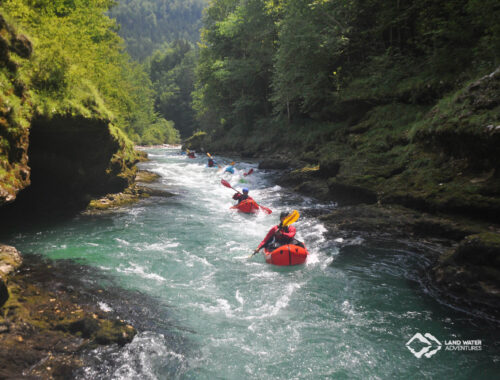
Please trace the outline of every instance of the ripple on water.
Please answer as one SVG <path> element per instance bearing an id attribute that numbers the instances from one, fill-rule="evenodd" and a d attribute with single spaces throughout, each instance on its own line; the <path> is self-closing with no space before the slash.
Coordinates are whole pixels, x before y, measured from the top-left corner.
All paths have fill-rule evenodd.
<path id="1" fill-rule="evenodd" d="M 104 275 L 114 277 L 119 285 L 137 293 L 131 305 L 142 312 L 131 322 L 144 327 L 131 344 L 122 348 L 102 347 L 89 353 L 89 364 L 79 378 L 114 379 L 215 379 L 255 378 L 260 379 L 412 378 L 417 374 L 429 377 L 486 378 L 494 357 L 498 360 L 499 344 L 490 343 L 489 351 L 470 355 L 441 353 L 432 361 L 415 360 L 404 344 L 418 331 L 431 333 L 441 340 L 452 335 L 466 339 L 499 340 L 496 330 L 439 304 L 421 290 L 418 271 L 425 266 L 413 248 L 396 249 L 393 244 L 373 247 L 361 238 L 325 241 L 325 226 L 305 212 L 296 224 L 299 239 L 303 240 L 311 253 L 306 265 L 293 268 L 278 268 L 266 264 L 262 255 L 248 257 L 272 226 L 278 223 L 279 211 L 284 209 L 325 208 L 333 205 L 321 205 L 273 184 L 277 172 L 255 170 L 248 186 L 256 200 L 275 211 L 270 215 L 247 216 L 230 212 L 232 191 L 220 184 L 221 174 L 205 167 L 205 158 L 189 160 L 170 149 L 155 150 L 151 161 L 140 165 L 161 175 L 160 185 L 175 189 L 178 196 L 162 200 L 152 197 L 124 211 L 98 216 L 80 217 L 68 224 L 17 234 L 14 243 L 22 250 L 78 260 L 105 269 Z M 106 299 L 99 304 L 102 309 L 111 308 L 118 313 L 130 306 Z M 164 328 L 165 315 L 152 305 L 168 310 L 168 317 L 176 323 Z M 241 176 L 227 176 L 228 180 L 239 188 Z M 182 348 L 175 344 L 176 333 L 187 343 Z M 84 275 L 98 283 L 91 270 Z M 238 165 L 241 171 L 255 164 Z M 144 303 L 141 294 L 150 300 Z"/>

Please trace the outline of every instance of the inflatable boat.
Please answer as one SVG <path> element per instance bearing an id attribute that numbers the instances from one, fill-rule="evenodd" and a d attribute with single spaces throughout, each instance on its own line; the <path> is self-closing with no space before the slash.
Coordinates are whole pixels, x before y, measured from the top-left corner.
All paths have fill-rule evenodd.
<path id="1" fill-rule="evenodd" d="M 284 245 L 270 252 L 266 247 L 264 251 L 265 258 L 267 263 L 282 266 L 289 266 L 303 264 L 306 260 L 308 255 L 308 251 L 304 248 L 296 245 L 288 244 L 289 245 Z"/>
<path id="2" fill-rule="evenodd" d="M 247 199 L 236 205 L 231 207 L 231 209 L 236 209 L 240 212 L 247 213 L 251 213 L 253 214 L 258 212 L 260 208 L 260 206 L 252 199 Z"/>

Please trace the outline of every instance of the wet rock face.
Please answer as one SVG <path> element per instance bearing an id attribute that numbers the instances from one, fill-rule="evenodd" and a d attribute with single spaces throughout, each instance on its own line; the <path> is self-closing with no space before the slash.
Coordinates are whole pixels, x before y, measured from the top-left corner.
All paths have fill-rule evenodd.
<path id="1" fill-rule="evenodd" d="M 112 192 L 119 192 L 128 186 L 128 178 L 120 174 L 122 169 L 118 164 L 116 168 L 112 165 L 113 156 L 119 149 L 118 143 L 110 132 L 106 120 L 88 119 L 81 117 L 60 117 L 52 119 L 37 118 L 32 121 L 29 151 L 31 174 L 31 186 L 19 193 L 16 202 L 0 209 L 0 219 L 4 221 L 14 219 L 21 215 L 37 215 L 65 213 L 71 213 L 85 209 L 91 199 Z"/>

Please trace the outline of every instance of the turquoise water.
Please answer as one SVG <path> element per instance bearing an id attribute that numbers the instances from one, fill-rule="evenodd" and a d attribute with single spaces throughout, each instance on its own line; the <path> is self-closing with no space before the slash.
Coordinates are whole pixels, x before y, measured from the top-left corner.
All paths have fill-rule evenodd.
<path id="1" fill-rule="evenodd" d="M 277 220 L 280 210 L 328 207 L 284 190 L 273 183 L 274 173 L 257 171 L 249 178 L 251 194 L 258 202 L 276 211 L 271 215 L 246 216 L 230 211 L 232 191 L 220 185 L 221 174 L 205 166 L 205 159 L 190 160 L 174 149 L 150 149 L 150 161 L 142 166 L 161 175 L 160 187 L 178 194 L 171 198 L 151 198 L 129 208 L 100 215 L 81 215 L 68 222 L 39 225 L 12 235 L 7 243 L 14 245 L 26 255 L 38 253 L 55 260 L 72 259 L 93 269 L 83 272 L 90 283 L 109 280 L 126 294 L 134 294 L 133 305 L 140 311 L 125 316 L 141 330 L 132 343 L 124 347 L 99 348 L 88 354 L 89 365 L 78 376 L 82 378 L 107 379 L 353 379 L 421 378 L 490 379 L 500 377 L 500 337 L 498 326 L 453 309 L 435 299 L 419 281 L 427 263 L 422 252 L 433 248 L 401 242 L 365 242 L 362 237 L 348 241 L 328 241 L 324 237 L 325 228 L 316 218 L 302 216 L 296 224 L 299 238 L 305 242 L 311 254 L 305 266 L 281 269 L 267 264 L 262 256 L 247 257 Z M 404 345 L 417 332 L 433 334 L 440 342 L 459 339 L 481 339 L 481 352 L 446 351 L 445 346 L 432 357 L 416 358 Z M 117 311 L 122 301 L 104 297 L 98 303 L 104 311 Z M 226 174 L 225 178 L 237 187 L 240 176 Z M 239 163 L 240 173 L 256 165 Z"/>

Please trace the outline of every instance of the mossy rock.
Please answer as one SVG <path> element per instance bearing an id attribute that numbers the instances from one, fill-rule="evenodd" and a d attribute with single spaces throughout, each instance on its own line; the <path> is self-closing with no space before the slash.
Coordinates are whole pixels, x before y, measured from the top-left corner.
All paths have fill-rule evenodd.
<path id="1" fill-rule="evenodd" d="M 102 345 L 115 344 L 122 346 L 128 343 L 130 343 L 136 334 L 136 330 L 132 326 L 128 325 L 124 322 L 119 320 L 103 320 L 100 324 L 98 329 L 94 336 L 95 342 Z"/>
<path id="2" fill-rule="evenodd" d="M 158 174 L 150 171 L 144 170 L 138 170 L 135 179 L 136 182 L 149 183 L 157 182 L 161 176 Z"/>
<path id="3" fill-rule="evenodd" d="M 57 327 L 61 330 L 66 331 L 74 335 L 79 336 L 85 339 L 89 339 L 94 342 L 101 345 L 117 344 L 122 346 L 132 341 L 133 338 L 136 334 L 136 330 L 131 326 L 120 320 L 99 319 L 95 314 L 94 316 L 86 316 L 79 320 L 66 324 L 61 324 Z"/>
<path id="4" fill-rule="evenodd" d="M 440 290 L 444 291 L 445 295 L 453 297 L 458 301 L 485 312 L 500 316 L 500 233 L 484 232 L 482 233 L 468 236 L 454 249 L 443 254 L 438 263 L 431 271 L 432 278 Z"/>
<path id="5" fill-rule="evenodd" d="M 485 232 L 483 233 L 469 236 L 464 239 L 457 248 L 453 256 L 448 260 L 460 263 L 469 263 L 475 265 L 485 265 L 496 268 L 500 270 L 500 233 Z"/>

